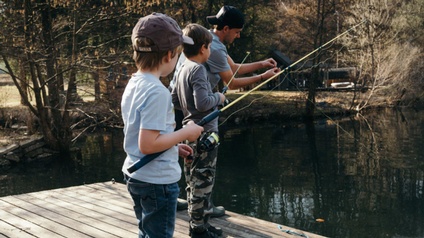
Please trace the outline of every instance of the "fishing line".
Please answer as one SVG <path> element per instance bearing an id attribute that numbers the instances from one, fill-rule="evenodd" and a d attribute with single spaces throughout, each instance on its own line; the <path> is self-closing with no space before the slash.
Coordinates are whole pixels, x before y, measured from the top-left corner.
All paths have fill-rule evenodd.
<path id="1" fill-rule="evenodd" d="M 346 31 L 339 35 L 322 45 L 303 57 L 298 60 L 279 72 L 274 75 L 258 85 L 246 93 L 225 106 L 221 109 L 221 112 L 224 111 L 242 99 L 248 95 L 252 92 L 257 90 L 269 82 L 296 65 L 316 52 L 322 49 L 337 39 L 346 34 L 361 24 L 365 22 L 365 21 L 362 22 L 350 28 Z"/>
<path id="2" fill-rule="evenodd" d="M 241 108 L 236 110 L 227 116 L 218 126 L 220 126 L 226 122 L 234 115 L 239 112 L 244 110 L 252 105 L 253 103 L 262 99 L 265 98 L 266 95 L 263 95 L 263 96 L 256 98 L 250 101 L 249 104 L 246 105 Z M 282 81 L 275 86 L 269 90 L 268 91 L 266 94 L 269 94 L 277 88 L 283 83 L 285 82 L 285 81 L 288 77 L 288 75 L 284 75 L 286 76 L 281 80 Z M 301 89 L 297 90 L 300 91 L 300 90 Z"/>
<path id="3" fill-rule="evenodd" d="M 261 83 L 257 86 L 235 100 L 226 106 L 221 109 L 221 112 L 225 110 L 229 107 L 233 105 L 252 92 L 257 90 L 276 77 L 287 71 L 295 65 L 296 65 L 316 52 L 320 50 L 325 50 L 329 48 L 334 44 L 335 40 L 346 34 L 355 28 L 362 24 L 366 22 L 366 20 L 364 20 L 350 28 L 319 47 L 313 51 L 303 57 L 273 76 Z M 307 98 L 308 101 L 312 103 L 315 107 L 315 109 L 323 115 L 328 119 L 334 123 L 344 132 L 351 136 L 353 136 L 344 129 L 322 110 L 318 107 L 316 103 Z M 264 94 L 262 97 L 254 99 L 247 105 L 233 112 L 221 123 L 218 125 L 221 125 L 227 121 L 228 121 L 230 117 L 239 112 L 249 107 L 256 101 L 264 98 L 265 96 Z M 278 84 L 268 91 L 267 95 L 268 94 L 285 82 L 288 77 L 288 73 L 285 76 Z M 310 67 L 311 68 L 318 67 L 319 65 L 324 63 L 333 57 L 329 57 L 323 61 L 317 62 L 319 63 Z M 305 60 L 302 65 L 296 70 L 289 73 L 296 73 L 300 72 L 304 65 L 307 65 Z M 302 92 L 297 83 L 295 83 L 296 89 L 300 92 Z M 337 52 L 340 52 L 344 47 L 343 47 Z M 312 60 L 318 56 L 317 54 Z"/>
<path id="4" fill-rule="evenodd" d="M 236 110 L 227 116 L 218 126 L 220 126 L 228 121 L 232 116 L 241 111 L 244 110 L 252 105 L 253 103 L 262 99 L 267 95 L 263 95 L 263 96 L 254 99 L 250 101 L 248 105 L 246 105 L 241 108 Z M 272 88 L 268 90 L 266 94 L 269 94 L 275 90 L 276 89 L 280 87 L 280 85 L 284 83 L 288 77 L 290 75 L 286 74 L 285 74 L 284 78 L 277 84 Z M 300 69 L 290 72 L 292 73 L 296 73 L 300 72 L 300 71 L 306 63 L 307 62 L 303 62 L 303 64 L 298 68 Z M 302 92 L 297 83 L 295 83 L 295 84 L 297 91 Z M 313 65 L 311 68 L 314 67 Z"/>
<path id="5" fill-rule="evenodd" d="M 244 62 L 250 54 L 250 51 L 248 51 L 247 50 L 246 55 L 234 73 L 229 81 L 223 89 L 222 92 L 224 94 L 226 93 L 228 89 L 230 84 L 235 77 L 237 73 L 243 64 Z"/>
<path id="6" fill-rule="evenodd" d="M 363 21 L 355 25 L 332 39 L 314 50 L 284 69 L 274 75 L 258 85 L 246 93 L 224 106 L 220 109 L 217 109 L 209 114 L 203 118 L 196 124 L 201 126 L 209 122 L 218 117 L 221 112 L 229 108 L 239 101 L 247 96 L 252 92 L 257 90 L 269 82 L 299 63 L 313 54 L 318 51 L 322 49 L 328 45 L 349 32 L 360 25 L 366 22 L 364 19 Z M 166 150 L 147 155 L 137 161 L 128 167 L 127 170 L 130 173 L 132 173 L 145 165 L 166 151 Z M 240 63 L 239 68 L 242 67 Z M 235 73 L 233 76 L 234 77 Z"/>

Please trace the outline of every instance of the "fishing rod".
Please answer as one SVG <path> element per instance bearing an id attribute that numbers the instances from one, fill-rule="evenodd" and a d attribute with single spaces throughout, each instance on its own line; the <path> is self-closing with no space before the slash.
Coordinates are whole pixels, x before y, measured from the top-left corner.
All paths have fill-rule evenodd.
<path id="1" fill-rule="evenodd" d="M 225 94 L 228 89 L 230 84 L 235 77 L 235 76 L 243 64 L 245 60 L 246 60 L 250 53 L 250 51 L 247 51 L 247 53 L 243 60 L 242 61 L 239 65 L 237 69 L 233 75 L 232 76 L 228 83 L 223 88 L 222 93 Z"/>
<path id="2" fill-rule="evenodd" d="M 233 101 L 229 103 L 220 109 L 215 110 L 201 119 L 200 121 L 195 124 L 202 126 L 211 121 L 220 115 L 220 113 L 226 110 L 247 96 L 251 93 L 257 90 L 267 83 L 269 82 L 299 63 L 313 54 L 344 35 L 353 30 L 353 29 L 366 22 L 365 20 L 355 25 L 327 42 L 306 55 L 279 72 L 274 75 L 247 92 Z M 132 173 L 145 165 L 167 150 L 147 155 L 137 161 L 128 167 L 127 170 L 130 173 Z M 234 74 L 230 82 L 234 78 Z M 235 74 L 237 72 L 241 65 L 240 65 Z"/>
<path id="3" fill-rule="evenodd" d="M 131 173 L 139 169 L 166 151 L 167 150 L 147 155 L 141 159 L 140 159 L 131 165 L 127 168 L 127 171 Z M 244 58 L 229 81 L 224 87 L 222 91 L 222 95 L 226 93 L 230 84 L 246 59 L 249 56 L 250 52 L 247 52 L 246 56 Z M 207 115 L 207 116 L 197 123 L 197 125 L 202 126 L 207 123 L 211 121 L 219 115 L 219 113 L 217 114 L 212 113 Z M 230 102 L 226 99 L 224 103 L 224 104 L 228 104 Z M 211 139 L 216 141 L 216 137 L 212 136 Z M 218 110 L 213 111 L 216 112 L 220 110 Z"/>
<path id="4" fill-rule="evenodd" d="M 134 163 L 127 168 L 127 171 L 131 173 L 139 169 L 166 151 L 167 150 L 147 155 Z M 211 121 L 219 115 L 219 111 L 217 108 L 216 110 L 210 114 L 209 114 L 196 124 L 200 126 L 202 126 Z M 222 91 L 222 95 L 226 93 L 228 89 L 230 84 L 248 56 L 250 55 L 250 54 L 249 50 L 246 55 L 232 76 L 228 83 L 224 87 Z M 206 138 L 206 142 L 212 144 L 216 142 L 218 138 L 213 135 L 209 138 Z M 229 103 L 230 102 L 226 99 L 224 103 L 225 105 Z"/>
<path id="5" fill-rule="evenodd" d="M 236 99 L 221 109 L 221 112 L 224 111 L 238 102 L 242 99 L 247 96 L 252 92 L 257 90 L 275 78 L 288 70 L 302 61 L 323 48 L 334 41 L 341 37 L 360 25 L 366 22 L 366 20 L 363 20 L 363 21 L 355 25 L 344 32 L 335 37 L 327 42 L 293 63 L 274 75 L 258 85 L 246 93 Z"/>

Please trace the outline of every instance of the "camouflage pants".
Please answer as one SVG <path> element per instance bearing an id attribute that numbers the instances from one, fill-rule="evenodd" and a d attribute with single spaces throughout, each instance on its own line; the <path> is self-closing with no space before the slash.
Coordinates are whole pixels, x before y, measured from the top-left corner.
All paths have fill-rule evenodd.
<path id="1" fill-rule="evenodd" d="M 196 143 L 188 144 L 193 148 L 194 152 L 193 161 L 185 161 L 184 166 L 184 172 L 187 185 L 186 189 L 188 205 L 188 212 L 190 216 L 190 227 L 195 230 L 201 231 L 209 227 L 208 221 L 209 217 L 213 210 L 210 201 L 213 185 L 214 187 L 218 147 L 216 147 L 210 151 L 199 153 L 196 149 Z"/>

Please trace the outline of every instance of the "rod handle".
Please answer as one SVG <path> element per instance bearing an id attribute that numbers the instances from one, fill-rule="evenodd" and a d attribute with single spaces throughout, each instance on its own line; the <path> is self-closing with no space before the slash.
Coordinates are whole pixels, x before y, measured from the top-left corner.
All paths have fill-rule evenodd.
<path id="1" fill-rule="evenodd" d="M 198 122 L 196 124 L 200 126 L 202 126 L 211 121 L 217 117 L 218 117 L 221 112 L 221 110 L 217 110 L 219 109 L 216 110 L 204 117 Z"/>

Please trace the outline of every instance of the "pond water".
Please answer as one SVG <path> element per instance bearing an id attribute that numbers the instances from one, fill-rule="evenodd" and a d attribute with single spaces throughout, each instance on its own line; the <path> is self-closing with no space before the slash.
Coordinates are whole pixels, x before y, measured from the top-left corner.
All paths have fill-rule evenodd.
<path id="1" fill-rule="evenodd" d="M 221 144 L 219 148 L 217 179 L 213 195 L 215 204 L 224 206 L 228 210 L 331 237 L 424 237 L 424 138 L 423 111 L 415 111 L 410 110 L 385 110 L 363 116 L 358 115 L 351 118 L 320 120 L 312 124 L 296 123 L 267 123 L 244 126 L 220 125 Z M 72 155 L 73 159 L 68 159 L 49 163 L 21 165 L 5 172 L 0 172 L 0 197 L 9 195 L 91 183 L 109 181 L 113 178 L 118 182 L 122 182 L 121 167 L 125 155 L 122 149 L 122 130 L 89 136 L 76 144 L 81 147 L 81 151 Z M 180 187 L 184 187 L 183 178 Z"/>

